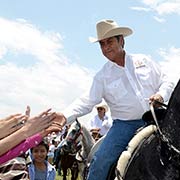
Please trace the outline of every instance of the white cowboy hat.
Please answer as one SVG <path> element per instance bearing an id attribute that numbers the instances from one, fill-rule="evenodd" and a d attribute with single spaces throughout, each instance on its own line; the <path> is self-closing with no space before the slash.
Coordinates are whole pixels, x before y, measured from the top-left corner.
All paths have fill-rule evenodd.
<path id="1" fill-rule="evenodd" d="M 97 42 L 104 39 L 111 37 L 113 37 L 119 35 L 123 35 L 124 37 L 127 36 L 131 35 L 133 33 L 132 29 L 131 29 L 127 27 L 120 27 L 115 21 L 111 20 L 101 20 L 101 21 L 97 23 L 96 27 L 97 33 L 97 38 L 89 37 L 89 41 L 92 42 Z"/>
<path id="2" fill-rule="evenodd" d="M 105 104 L 101 104 L 103 103 L 99 104 L 95 106 L 97 108 L 95 109 L 102 107 L 100 108 L 104 108 L 106 113 L 108 110 L 108 106 Z"/>

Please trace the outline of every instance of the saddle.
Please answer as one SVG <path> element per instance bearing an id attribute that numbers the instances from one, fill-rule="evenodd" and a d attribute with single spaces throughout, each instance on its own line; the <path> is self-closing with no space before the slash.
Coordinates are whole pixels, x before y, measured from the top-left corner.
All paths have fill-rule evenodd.
<path id="1" fill-rule="evenodd" d="M 142 145 L 142 142 L 152 135 L 153 133 L 157 131 L 157 129 L 155 125 L 150 125 L 140 130 L 131 140 L 128 144 L 127 149 L 128 150 L 123 151 L 120 156 L 116 167 L 116 176 L 118 180 L 123 180 L 123 178 L 125 174 L 128 167 L 128 165 L 130 162 L 131 158 L 133 158 L 133 156 L 138 147 Z"/>
<path id="2" fill-rule="evenodd" d="M 158 118 L 158 123 L 161 124 L 162 124 L 162 122 L 165 116 L 166 110 L 165 108 L 155 108 L 154 110 L 157 120 Z M 154 124 L 153 125 L 155 124 L 152 114 L 151 110 L 150 110 L 146 112 L 145 112 L 142 117 L 142 118 L 147 124 L 148 125 Z"/>

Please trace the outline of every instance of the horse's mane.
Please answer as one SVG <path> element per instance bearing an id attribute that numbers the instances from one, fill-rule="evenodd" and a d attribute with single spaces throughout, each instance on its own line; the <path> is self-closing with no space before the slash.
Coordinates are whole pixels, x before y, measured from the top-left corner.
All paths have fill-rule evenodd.
<path id="1" fill-rule="evenodd" d="M 81 150 L 81 154 L 83 157 L 87 157 L 91 149 L 95 142 L 90 132 L 86 127 L 86 126 L 82 124 L 78 121 L 79 122 L 75 121 L 71 124 L 69 131 L 68 129 L 68 134 L 74 129 L 76 129 L 78 127 L 77 124 L 80 123 L 82 134 L 81 144 L 82 146 Z"/>
<path id="2" fill-rule="evenodd" d="M 82 134 L 81 143 L 82 148 L 80 149 L 79 153 L 76 154 L 76 158 L 80 161 L 87 158 L 91 150 L 91 149 L 95 142 L 90 132 L 85 126 L 86 125 L 84 125 L 80 123 Z M 72 131 L 72 129 L 76 129 L 78 127 L 76 127 L 79 122 L 80 121 L 76 121 L 72 123 L 70 128 L 68 132 L 68 133 Z"/>
<path id="3" fill-rule="evenodd" d="M 93 156 L 94 156 L 94 154 L 98 149 L 99 147 L 102 143 L 106 135 L 102 136 L 98 141 L 96 141 L 92 147 L 90 152 L 88 156 L 87 163 L 91 163 L 89 162 L 91 161 Z"/>
<path id="4" fill-rule="evenodd" d="M 81 125 L 83 133 L 83 135 L 82 144 L 84 153 L 86 153 L 86 157 L 88 155 L 91 149 L 95 142 L 91 134 L 87 128 L 83 125 Z"/>

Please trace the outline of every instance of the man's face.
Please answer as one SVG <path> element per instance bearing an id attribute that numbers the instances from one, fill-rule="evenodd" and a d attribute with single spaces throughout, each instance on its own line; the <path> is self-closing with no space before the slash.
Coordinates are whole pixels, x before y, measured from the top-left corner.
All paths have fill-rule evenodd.
<path id="1" fill-rule="evenodd" d="M 44 162 L 45 158 L 46 160 L 47 154 L 48 153 L 46 148 L 44 148 L 46 147 L 42 145 L 38 145 L 38 146 L 33 148 L 32 152 L 33 158 L 34 156 L 35 161 L 40 162 Z"/>
<path id="2" fill-rule="evenodd" d="M 105 109 L 102 107 L 98 107 L 97 110 L 99 116 L 102 117 L 105 115 Z"/>
<path id="3" fill-rule="evenodd" d="M 122 38 L 121 36 L 118 42 L 118 39 L 115 37 L 111 37 L 100 41 L 99 42 L 103 55 L 111 61 L 113 62 L 117 62 L 116 61 L 119 56 L 120 52 L 122 52 L 123 48 L 122 47 Z"/>

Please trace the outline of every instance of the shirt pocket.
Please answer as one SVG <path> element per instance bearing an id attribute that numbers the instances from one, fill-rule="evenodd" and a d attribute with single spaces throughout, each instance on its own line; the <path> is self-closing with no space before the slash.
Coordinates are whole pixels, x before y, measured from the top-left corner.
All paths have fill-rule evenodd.
<path id="1" fill-rule="evenodd" d="M 108 99 L 115 101 L 115 102 L 118 101 L 127 95 L 127 91 L 125 86 L 123 82 L 121 80 L 117 80 L 115 81 L 114 81 L 107 85 L 106 94 Z"/>
<path id="2" fill-rule="evenodd" d="M 153 82 L 152 83 L 152 78 L 151 69 L 147 67 L 144 67 L 136 69 L 136 75 L 138 79 L 141 83 L 142 86 L 146 87 L 152 84 Z"/>

